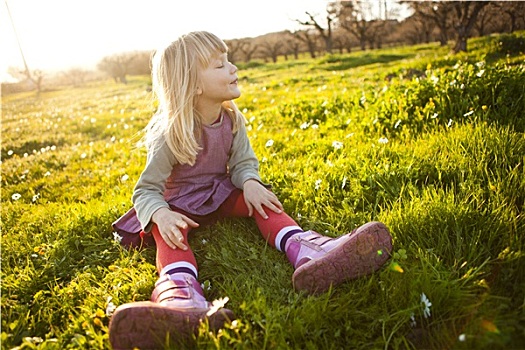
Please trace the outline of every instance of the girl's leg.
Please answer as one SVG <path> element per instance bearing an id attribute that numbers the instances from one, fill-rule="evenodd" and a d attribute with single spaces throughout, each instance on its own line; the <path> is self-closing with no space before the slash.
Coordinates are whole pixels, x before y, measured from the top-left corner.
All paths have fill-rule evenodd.
<path id="1" fill-rule="evenodd" d="M 233 314 L 230 310 L 223 308 L 215 312 L 211 313 L 212 304 L 205 299 L 202 289 L 197 280 L 197 265 L 195 257 L 188 244 L 189 229 L 181 231 L 189 250 L 172 249 L 165 242 L 155 224 L 152 231 L 157 247 L 157 269 L 160 276 L 155 285 L 150 301 L 125 304 L 118 307 L 112 317 L 109 328 L 110 341 L 114 349 L 127 349 L 136 348 L 153 349 L 164 348 L 167 339 L 176 339 L 188 340 L 193 336 L 202 322 L 206 320 L 211 330 L 217 330 L 223 326 L 226 321 L 233 319 Z"/>
<path id="2" fill-rule="evenodd" d="M 388 260 L 392 247 L 392 239 L 388 230 L 385 225 L 379 222 L 370 222 L 345 235 L 335 238 L 323 236 L 313 231 L 303 231 L 293 219 L 285 213 L 278 214 L 270 210 L 266 210 L 269 219 L 264 219 L 256 211 L 253 216 L 263 237 L 273 246 L 279 250 L 285 252 L 288 259 L 295 269 L 292 279 L 295 288 L 312 293 L 320 293 L 345 281 L 369 274 L 377 270 Z M 248 217 L 248 211 L 242 192 L 234 194 L 228 201 L 224 209 L 229 216 L 235 216 Z"/>
<path id="3" fill-rule="evenodd" d="M 266 212 L 269 219 L 265 219 L 255 211 L 253 216 L 260 231 L 265 240 L 272 246 L 280 251 L 285 251 L 286 242 L 292 235 L 303 232 L 303 231 L 298 225 L 288 214 L 284 213 L 279 214 L 267 209 Z M 242 191 L 239 190 L 233 193 L 223 205 L 218 209 L 223 217 L 248 217 L 249 215 L 248 207 L 246 205 Z"/>
<path id="4" fill-rule="evenodd" d="M 173 275 L 177 273 L 184 273 L 192 275 L 196 280 L 198 276 L 198 266 L 194 255 L 188 243 L 188 235 L 190 228 L 184 229 L 186 230 L 181 229 L 181 233 L 183 234 L 185 244 L 188 246 L 188 250 L 185 251 L 181 249 L 173 249 L 167 245 L 167 244 L 161 236 L 159 231 L 157 225 L 153 225 L 152 232 L 157 248 L 156 263 L 159 276 L 167 275 Z"/>

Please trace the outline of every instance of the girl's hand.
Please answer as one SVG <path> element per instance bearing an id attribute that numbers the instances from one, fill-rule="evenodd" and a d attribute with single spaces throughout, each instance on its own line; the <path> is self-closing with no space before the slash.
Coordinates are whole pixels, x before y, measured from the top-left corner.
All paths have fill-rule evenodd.
<path id="1" fill-rule="evenodd" d="M 264 210 L 263 206 L 268 208 L 278 214 L 282 213 L 283 209 L 282 205 L 275 194 L 267 189 L 260 183 L 256 180 L 247 180 L 243 186 L 244 196 L 245 202 L 248 208 L 249 212 L 249 216 L 252 216 L 254 209 L 265 219 L 269 218 Z"/>
<path id="2" fill-rule="evenodd" d="M 181 231 L 187 229 L 189 225 L 194 228 L 200 226 L 196 222 L 184 215 L 166 208 L 162 208 L 156 211 L 155 211 L 152 217 L 152 221 L 156 223 L 160 233 L 165 242 L 173 249 L 179 248 L 186 251 L 188 248 L 184 243 L 184 237 Z"/>

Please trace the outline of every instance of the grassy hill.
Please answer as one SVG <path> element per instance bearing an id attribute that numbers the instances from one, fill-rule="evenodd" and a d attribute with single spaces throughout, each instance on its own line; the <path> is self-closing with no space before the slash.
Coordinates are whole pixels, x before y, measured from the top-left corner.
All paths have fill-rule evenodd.
<path id="1" fill-rule="evenodd" d="M 265 244 L 252 220 L 230 220 L 194 232 L 189 239 L 200 267 L 200 277 L 209 300 L 229 296 L 228 306 L 238 318 L 219 333 L 208 333 L 204 325 L 197 340 L 198 347 L 212 349 L 368 349 L 409 348 L 499 349 L 520 348 L 525 344 L 525 135 L 525 33 L 471 39 L 469 54 L 449 55 L 447 49 L 433 44 L 240 67 L 241 98 L 237 102 L 246 117 L 253 147 L 260 160 L 263 180 L 270 182 L 287 210 L 303 227 L 336 237 L 370 220 L 380 220 L 392 229 L 395 253 L 382 271 L 314 297 L 294 292 L 291 283 L 292 268 L 283 255 Z M 134 146 L 156 106 L 149 91 L 149 77 L 133 77 L 126 86 L 102 81 L 82 88 L 2 96 L 2 169 L 1 214 L 2 226 L 1 341 L 3 349 L 109 349 L 107 329 L 113 305 L 149 299 L 156 277 L 154 250 L 126 251 L 113 239 L 110 224 L 131 206 L 130 195 L 145 162 L 144 150 Z"/>

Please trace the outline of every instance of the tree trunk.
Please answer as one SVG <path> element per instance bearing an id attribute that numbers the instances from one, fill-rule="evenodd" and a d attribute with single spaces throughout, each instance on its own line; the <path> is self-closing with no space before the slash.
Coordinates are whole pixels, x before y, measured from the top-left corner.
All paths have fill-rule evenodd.
<path id="1" fill-rule="evenodd" d="M 467 36 L 465 28 L 458 28 L 458 30 L 456 42 L 454 47 L 454 51 L 455 53 L 462 52 L 467 52 L 467 42 L 468 36 Z"/>
<path id="2" fill-rule="evenodd" d="M 486 2 L 482 2 L 478 1 L 476 2 L 461 2 L 454 4 L 458 20 L 457 24 L 455 26 L 456 31 L 457 35 L 456 42 L 454 49 L 453 48 L 454 53 L 463 52 L 467 52 L 467 40 L 473 27 L 478 15 L 482 8 L 489 4 Z M 472 12 L 469 11 L 471 5 L 473 5 Z"/>

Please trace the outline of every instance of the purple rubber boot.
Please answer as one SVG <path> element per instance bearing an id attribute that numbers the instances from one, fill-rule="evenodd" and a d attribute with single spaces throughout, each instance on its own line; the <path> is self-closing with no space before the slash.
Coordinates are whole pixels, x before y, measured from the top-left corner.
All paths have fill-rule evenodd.
<path id="1" fill-rule="evenodd" d="M 178 280 L 171 280 L 168 274 L 158 280 L 153 291 L 151 301 L 128 303 L 120 306 L 116 309 L 111 319 L 109 327 L 109 338 L 114 349 L 156 349 L 163 348 L 169 339 L 180 339 L 187 340 L 197 333 L 201 322 L 208 321 L 210 330 L 217 330 L 223 326 L 225 322 L 233 320 L 233 311 L 223 308 L 216 310 L 212 304 L 207 301 L 197 280 L 189 274 L 185 274 L 184 279 Z"/>
<path id="2" fill-rule="evenodd" d="M 292 236 L 286 243 L 285 251 L 289 260 L 293 265 L 295 269 L 292 279 L 294 288 L 299 291 L 305 291 L 311 294 L 317 294 L 325 292 L 332 286 L 375 272 L 389 259 L 392 248 L 392 238 L 386 226 L 379 222 L 370 222 L 339 238 L 330 238 L 311 231 L 306 232 Z"/>

